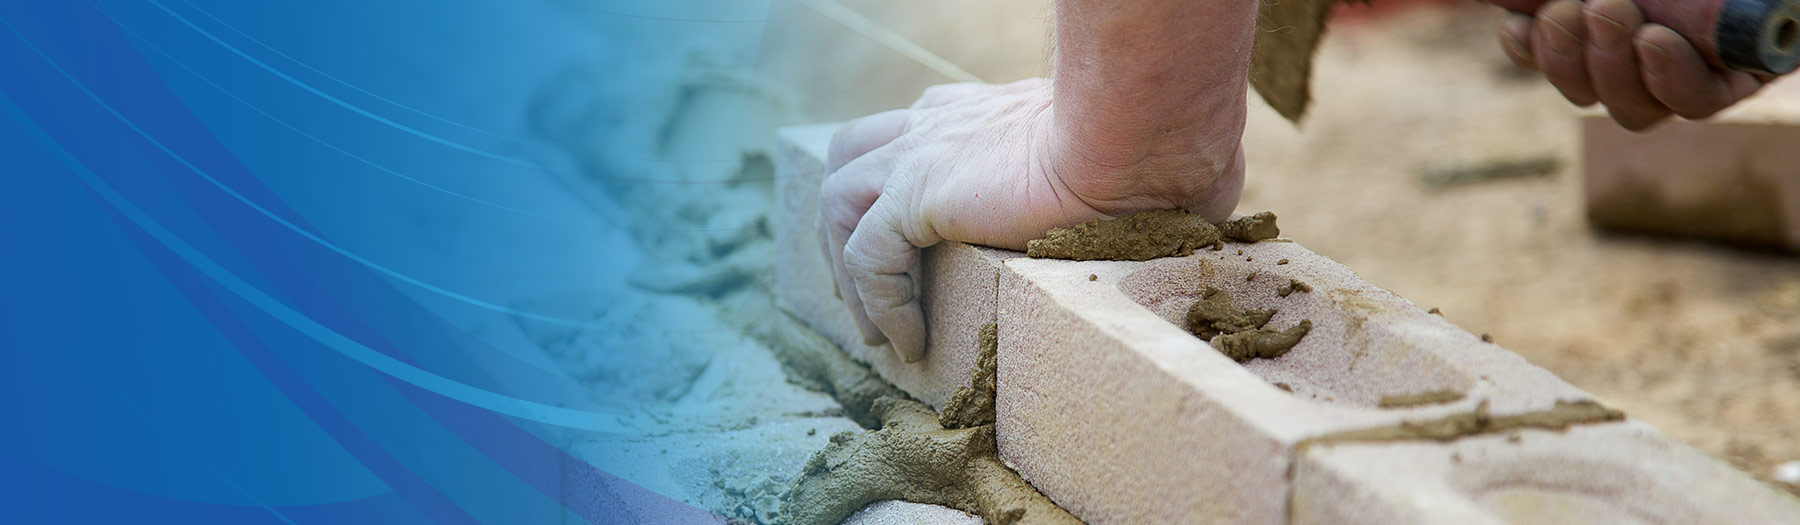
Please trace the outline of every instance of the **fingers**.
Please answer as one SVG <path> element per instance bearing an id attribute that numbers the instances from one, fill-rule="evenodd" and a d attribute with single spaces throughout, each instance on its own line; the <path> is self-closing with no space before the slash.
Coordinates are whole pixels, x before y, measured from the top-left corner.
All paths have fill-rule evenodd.
<path id="1" fill-rule="evenodd" d="M 833 242 L 829 230 L 829 223 L 821 216 L 817 222 L 818 243 L 828 268 L 836 269 L 839 265 L 836 253 L 842 248 Z M 835 276 L 832 282 L 834 297 L 843 300 L 843 290 Z"/>
<path id="2" fill-rule="evenodd" d="M 908 221 L 914 216 L 904 199 L 889 192 L 894 170 L 893 155 L 877 151 L 859 157 L 828 176 L 821 190 L 821 227 L 839 293 L 856 320 L 866 344 L 875 345 L 891 343 L 897 355 L 907 362 L 916 362 L 924 358 L 927 331 L 922 310 L 909 272 L 917 262 L 919 247 L 939 242 L 935 234 L 907 228 Z"/>
<path id="3" fill-rule="evenodd" d="M 1668 27 L 1648 23 L 1632 0 L 1590 0 L 1585 5 L 1578 0 L 1555 0 L 1540 7 L 1535 16 L 1513 15 L 1501 23 L 1498 35 L 1505 54 L 1519 68 L 1538 70 L 1571 102 L 1581 107 L 1603 102 L 1615 122 L 1630 130 L 1643 130 L 1673 115 L 1691 119 L 1706 118 L 1756 92 L 1766 80 L 1747 73 L 1714 69 L 1691 43 Z"/>
<path id="4" fill-rule="evenodd" d="M 880 332 L 867 315 L 853 279 L 846 265 L 844 252 L 851 236 L 880 194 L 892 170 L 889 154 L 863 154 L 828 175 L 821 187 L 819 203 L 826 255 L 830 260 L 838 294 L 852 313 L 867 343 L 872 345 L 884 343 Z"/>
<path id="5" fill-rule="evenodd" d="M 1536 67 L 1571 102 L 1578 106 L 1589 106 L 1600 100 L 1589 79 L 1584 42 L 1587 30 L 1582 3 L 1576 0 L 1556 0 L 1539 8 L 1531 33 L 1532 53 Z"/>
<path id="6" fill-rule="evenodd" d="M 1538 70 L 1530 45 L 1532 29 L 1534 20 L 1530 15 L 1514 14 L 1508 15 L 1501 25 L 1498 33 L 1503 51 L 1517 68 L 1532 71 Z"/>
<path id="7" fill-rule="evenodd" d="M 860 312 L 878 329 L 876 333 L 864 332 L 865 341 L 873 345 L 883 340 L 891 342 L 895 352 L 907 363 L 918 362 L 924 358 L 927 333 L 926 321 L 909 272 L 916 263 L 920 246 L 934 244 L 936 239 L 921 239 L 926 242 L 914 243 L 906 234 L 906 218 L 911 216 L 903 197 L 890 194 L 881 196 L 863 217 L 848 240 L 843 253 L 844 264 L 853 281 L 862 305 Z"/>
<path id="8" fill-rule="evenodd" d="M 1706 118 L 1755 92 L 1761 85 L 1761 81 L 1747 73 L 1714 70 L 1693 46 L 1672 29 L 1660 25 L 1648 24 L 1637 33 L 1635 44 L 1639 58 L 1643 65 L 1643 76 L 1649 92 L 1676 114 L 1689 119 Z"/>
<path id="9" fill-rule="evenodd" d="M 1613 119 L 1624 128 L 1631 130 L 1645 129 L 1671 115 L 1672 111 L 1654 96 L 1646 85 L 1633 39 L 1638 30 L 1644 23 L 1642 14 L 1631 0 L 1592 0 L 1586 7 L 1585 22 L 1588 44 L 1585 57 L 1594 93 L 1606 106 Z"/>
<path id="10" fill-rule="evenodd" d="M 826 173 L 833 173 L 853 160 L 873 150 L 889 143 L 907 131 L 910 126 L 912 114 L 912 110 L 893 110 L 857 119 L 847 123 L 834 134 L 827 157 Z"/>
<path id="11" fill-rule="evenodd" d="M 888 342 L 867 314 L 860 295 L 857 290 L 854 280 L 849 272 L 844 259 L 845 248 L 852 233 L 852 229 L 832 226 L 828 231 L 830 239 L 829 255 L 831 259 L 835 288 L 856 322 L 859 332 L 863 335 L 865 344 L 878 345 Z"/>

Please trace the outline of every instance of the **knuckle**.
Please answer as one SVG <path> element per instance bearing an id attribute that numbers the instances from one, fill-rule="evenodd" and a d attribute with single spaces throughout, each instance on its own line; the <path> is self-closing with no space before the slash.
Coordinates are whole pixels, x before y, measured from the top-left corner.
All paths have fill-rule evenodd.
<path id="1" fill-rule="evenodd" d="M 853 239 L 852 242 L 847 243 L 843 252 L 843 262 L 847 271 L 859 282 L 879 275 L 878 259 L 869 254 L 865 243 Z"/>
<path id="2" fill-rule="evenodd" d="M 902 283 L 905 279 L 896 277 L 879 281 L 871 281 L 867 283 L 859 282 L 858 287 L 864 294 L 862 298 L 865 308 L 871 316 L 878 316 L 883 313 L 908 307 L 915 299 L 910 283 Z"/>

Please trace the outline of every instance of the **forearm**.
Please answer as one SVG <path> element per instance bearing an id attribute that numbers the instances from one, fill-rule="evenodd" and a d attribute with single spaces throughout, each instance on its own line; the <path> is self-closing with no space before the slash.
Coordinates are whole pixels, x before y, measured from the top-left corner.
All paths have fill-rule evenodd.
<path id="1" fill-rule="evenodd" d="M 1248 70 L 1258 0 L 1059 0 L 1056 6 L 1057 31 L 1053 113 L 1056 147 L 1089 166 L 1108 169 L 1126 180 L 1101 182 L 1157 185 L 1177 171 L 1192 173 L 1194 166 L 1216 165 L 1215 174 L 1234 168 L 1245 120 Z M 1182 188 L 1144 187 L 1145 192 L 1181 192 Z"/>

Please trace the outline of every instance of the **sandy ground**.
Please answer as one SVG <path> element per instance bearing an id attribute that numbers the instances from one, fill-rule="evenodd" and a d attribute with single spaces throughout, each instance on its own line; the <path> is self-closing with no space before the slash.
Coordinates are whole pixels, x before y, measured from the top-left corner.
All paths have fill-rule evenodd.
<path id="1" fill-rule="evenodd" d="M 1577 112 L 1540 78 L 1511 70 L 1493 37 L 1497 10 L 1473 5 L 1454 9 L 1402 9 L 1381 17 L 1334 24 L 1317 64 L 1315 106 L 1299 130 L 1254 99 L 1245 144 L 1251 172 L 1241 210 L 1272 210 L 1281 215 L 1284 234 L 1358 271 L 1364 278 L 1427 307 L 1440 306 L 1448 318 L 1472 332 L 1491 334 L 1499 343 L 1650 424 L 1758 476 L 1769 477 L 1775 465 L 1800 457 L 1800 322 L 1800 259 L 1688 242 L 1603 234 L 1592 230 L 1583 218 Z M 778 12 L 758 68 L 788 92 L 802 121 L 840 120 L 908 104 L 924 87 L 951 79 L 809 9 L 794 5 Z M 1047 71 L 1048 2 L 1001 0 L 968 6 L 946 0 L 905 3 L 845 0 L 843 4 L 988 81 L 1005 82 Z M 1546 176 L 1482 181 L 1442 189 L 1420 182 L 1426 169 L 1484 162 L 1553 158 L 1563 167 Z"/>

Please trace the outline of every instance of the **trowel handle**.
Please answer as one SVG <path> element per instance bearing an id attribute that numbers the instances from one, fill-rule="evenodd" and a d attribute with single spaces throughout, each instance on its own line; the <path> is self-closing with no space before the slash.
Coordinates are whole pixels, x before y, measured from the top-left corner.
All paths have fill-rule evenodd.
<path id="1" fill-rule="evenodd" d="M 1800 0 L 1633 0 L 1648 21 L 1669 27 L 1695 45 L 1705 58 L 1716 66 L 1745 71 L 1784 74 L 1800 67 Z M 1548 0 L 1487 0 L 1513 12 L 1532 14 Z"/>

